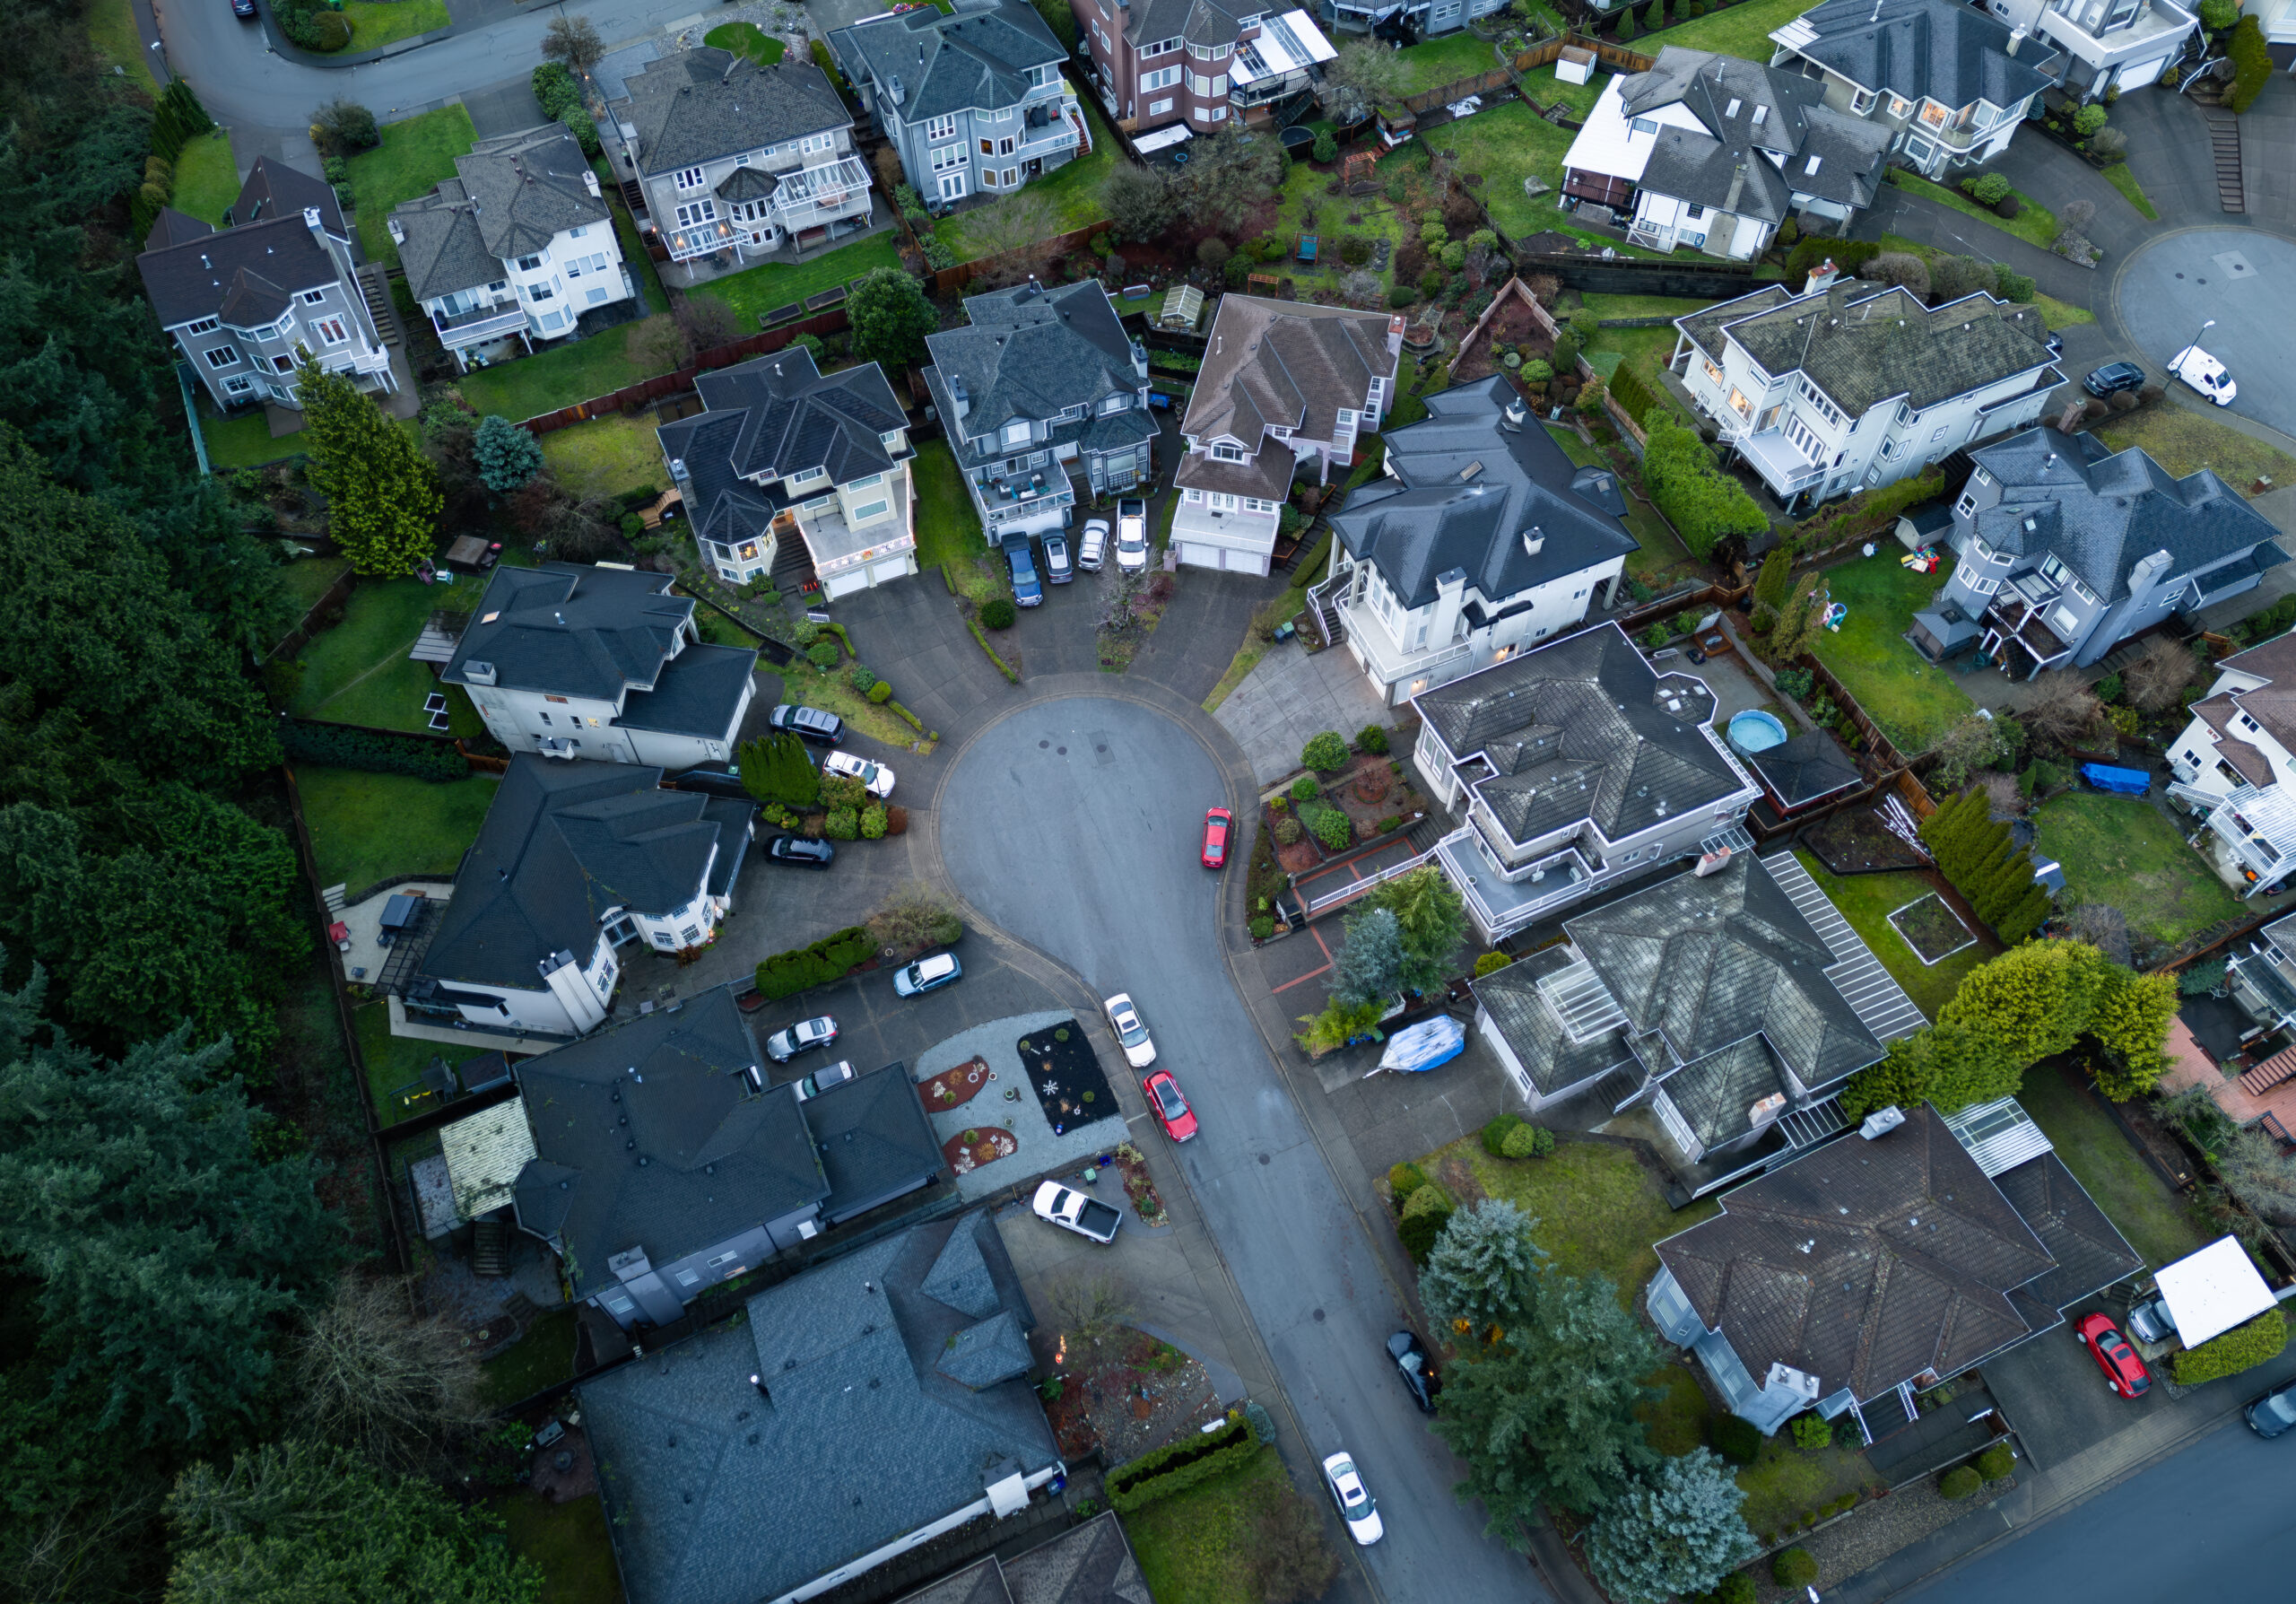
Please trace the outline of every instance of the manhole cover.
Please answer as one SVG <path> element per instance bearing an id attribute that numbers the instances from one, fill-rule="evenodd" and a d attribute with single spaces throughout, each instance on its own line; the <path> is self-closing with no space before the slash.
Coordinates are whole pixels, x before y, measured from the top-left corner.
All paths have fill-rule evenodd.
<path id="1" fill-rule="evenodd" d="M 1257 1155 L 1257 1162 L 1263 1165 L 1267 1165 L 1272 1162 L 1269 1155 L 1264 1153 Z"/>
<path id="2" fill-rule="evenodd" d="M 2215 254 L 2211 260 L 2219 270 L 2230 278 L 2236 280 L 2253 276 L 2255 273 L 2253 266 L 2240 251 L 2234 250 Z"/>
<path id="3" fill-rule="evenodd" d="M 1039 749 L 1048 748 L 1051 744 L 1048 739 L 1040 739 L 1039 743 Z"/>
<path id="4" fill-rule="evenodd" d="M 1319 1323 L 1326 1321 L 1326 1312 L 1320 1308 L 1317 1308 L 1312 1312 L 1312 1317 L 1315 1321 Z"/>
<path id="5" fill-rule="evenodd" d="M 1057 754 L 1065 755 L 1067 752 L 1067 747 L 1064 745 L 1056 748 Z"/>

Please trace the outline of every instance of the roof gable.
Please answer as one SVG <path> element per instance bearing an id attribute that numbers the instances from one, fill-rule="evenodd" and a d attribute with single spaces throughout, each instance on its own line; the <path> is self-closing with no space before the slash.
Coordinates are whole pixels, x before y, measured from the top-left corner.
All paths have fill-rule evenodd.
<path id="1" fill-rule="evenodd" d="M 926 336 L 926 344 L 943 384 L 960 379 L 968 402 L 961 426 L 968 436 L 990 432 L 1016 419 L 1047 420 L 1076 405 L 1094 411 L 1110 395 L 1133 396 L 1144 383 L 1135 366 L 1134 347 L 1102 286 L 1095 280 L 1047 290 L 1035 283 L 965 299 L 969 327 Z"/>
<path id="2" fill-rule="evenodd" d="M 874 82 L 878 113 L 911 124 L 968 109 L 996 109 L 1018 104 L 1029 92 L 1028 71 L 1064 61 L 1067 53 L 1033 7 L 1018 0 L 989 0 L 945 13 L 929 6 L 883 17 L 866 18 L 831 35 L 831 45 L 856 78 Z"/>
<path id="3" fill-rule="evenodd" d="M 1791 48 L 1867 90 L 1887 90 L 1911 100 L 1926 96 L 1955 109 L 1981 100 L 2001 109 L 2017 104 L 2051 82 L 2043 70 L 2057 53 L 2039 39 L 2025 39 L 2019 55 L 2011 55 L 2012 31 L 2006 24 L 1953 0 L 1825 0 L 1777 32 Z"/>
<path id="4" fill-rule="evenodd" d="M 627 99 L 615 104 L 617 111 L 637 132 L 639 168 L 645 176 L 655 177 L 852 125 L 852 118 L 823 73 L 811 60 L 792 55 L 768 67 L 715 47 L 668 54 L 625 79 Z"/>

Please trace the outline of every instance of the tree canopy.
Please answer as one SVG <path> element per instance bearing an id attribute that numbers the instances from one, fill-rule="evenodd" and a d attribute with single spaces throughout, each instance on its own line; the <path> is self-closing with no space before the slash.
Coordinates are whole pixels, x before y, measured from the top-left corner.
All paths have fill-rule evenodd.
<path id="1" fill-rule="evenodd" d="M 1531 1234 L 1537 1223 L 1507 1199 L 1484 1199 L 1449 1218 L 1420 1277 L 1421 1298 L 1431 1319 L 1450 1327 L 1462 1338 L 1470 1338 L 1494 1326 L 1512 1325 L 1518 1313 L 1535 1304 L 1546 1257 Z"/>
<path id="2" fill-rule="evenodd" d="M 1759 1547 L 1741 1514 L 1744 1495 L 1726 1466 L 1709 1450 L 1701 1446 L 1681 1457 L 1664 1459 L 1635 1478 L 1625 1492 L 1597 1514 L 1587 1534 L 1587 1564 L 1606 1594 L 1622 1604 L 1657 1604 L 1709 1591 L 1722 1577 L 1753 1556 Z"/>
<path id="3" fill-rule="evenodd" d="M 1430 863 L 1385 882 L 1364 899 L 1364 909 L 1385 909 L 1396 916 L 1404 959 L 1397 977 L 1402 984 L 1417 992 L 1427 992 L 1441 985 L 1456 970 L 1455 961 L 1469 930 L 1463 896 L 1439 868 Z"/>
<path id="4" fill-rule="evenodd" d="M 857 356 L 898 367 L 921 362 L 925 353 L 924 337 L 938 327 L 938 317 L 917 279 L 897 268 L 883 267 L 872 270 L 852 290 L 846 302 L 851 330 L 851 347 Z"/>
<path id="5" fill-rule="evenodd" d="M 1248 135 L 1232 121 L 1221 125 L 1220 131 L 1192 142 L 1193 155 L 1183 182 L 1191 212 L 1221 231 L 1231 231 L 1240 226 L 1254 208 L 1271 195 L 1283 174 L 1283 158 L 1279 144 L 1268 135 Z"/>
<path id="6" fill-rule="evenodd" d="M 327 499 L 329 530 L 360 573 L 386 577 L 407 576 L 433 552 L 443 498 L 435 472 L 413 442 L 345 374 L 327 372 L 308 357 L 297 372 L 298 391 L 303 405 L 309 480 Z"/>

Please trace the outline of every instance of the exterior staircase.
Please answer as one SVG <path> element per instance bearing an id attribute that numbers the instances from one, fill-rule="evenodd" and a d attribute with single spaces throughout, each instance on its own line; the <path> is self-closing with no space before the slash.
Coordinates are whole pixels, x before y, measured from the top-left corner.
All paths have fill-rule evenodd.
<path id="1" fill-rule="evenodd" d="M 784 595 L 795 597 L 817 580 L 817 574 L 802 533 L 793 526 L 777 532 L 777 545 L 770 576 L 774 588 Z"/>
<path id="2" fill-rule="evenodd" d="M 498 1217 L 478 1220 L 475 1225 L 471 1263 L 474 1273 L 481 1277 L 499 1277 L 508 1274 L 509 1225 Z"/>
<path id="3" fill-rule="evenodd" d="M 2211 113 L 2206 116 L 2213 161 L 2222 211 L 2227 214 L 2246 214 L 2241 137 L 2237 117 Z"/>
<path id="4" fill-rule="evenodd" d="M 323 900 L 329 914 L 339 918 L 346 907 L 347 882 L 326 888 L 322 893 Z"/>
<path id="5" fill-rule="evenodd" d="M 382 266 L 375 262 L 359 266 L 356 275 L 360 292 L 379 336 L 385 344 L 395 346 L 403 344 L 404 337 Z"/>
<path id="6" fill-rule="evenodd" d="M 2291 1048 L 2279 1053 L 2240 1076 L 2238 1081 L 2243 1090 L 2252 1095 L 2260 1095 L 2296 1076 L 2296 1048 Z"/>

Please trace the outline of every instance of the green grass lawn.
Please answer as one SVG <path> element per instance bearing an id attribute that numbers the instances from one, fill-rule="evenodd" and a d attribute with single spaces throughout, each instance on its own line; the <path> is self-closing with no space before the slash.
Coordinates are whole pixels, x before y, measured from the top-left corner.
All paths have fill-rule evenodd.
<path id="1" fill-rule="evenodd" d="M 1670 527 L 1650 504 L 1631 492 L 1627 496 L 1629 528 L 1639 543 L 1639 549 L 1627 559 L 1627 571 L 1633 578 L 1645 580 L 1692 562 L 1692 557 Z M 1581 466 L 1608 466 L 1601 451 L 1581 440 L 1572 430 L 1549 424 L 1548 433 L 1564 450 L 1573 463 Z"/>
<path id="2" fill-rule="evenodd" d="M 657 434 L 657 416 L 649 411 L 634 418 L 613 413 L 538 437 L 546 464 L 562 485 L 576 497 L 616 496 L 648 484 L 666 488 L 669 479 Z"/>
<path id="3" fill-rule="evenodd" d="M 354 892 L 392 875 L 451 875 L 477 833 L 497 789 L 495 780 L 481 774 L 446 783 L 356 771 L 303 765 L 294 771 L 306 821 L 312 837 L 318 876 L 323 887 L 343 883 Z"/>
<path id="4" fill-rule="evenodd" d="M 2142 216 L 2150 221 L 2158 221 L 2159 214 L 2134 173 L 2123 161 L 2104 169 L 2103 175 Z"/>
<path id="5" fill-rule="evenodd" d="M 1768 35 L 1809 9 L 1806 0 L 1747 0 L 1744 3 L 1636 39 L 1631 48 L 1655 56 L 1664 46 L 1672 45 L 1735 56 L 1767 64 L 1777 48 Z"/>
<path id="6" fill-rule="evenodd" d="M 1390 244 L 1390 267 L 1379 275 L 1383 286 L 1393 286 L 1392 251 L 1405 240 L 1406 219 L 1381 195 L 1335 200 L 1325 194 L 1329 177 L 1300 161 L 1288 171 L 1278 192 L 1278 206 L 1264 232 L 1282 244 L 1284 254 L 1259 269 L 1265 274 L 1293 279 L 1300 300 L 1307 300 L 1318 285 L 1337 290 L 1352 269 L 1344 261 L 1344 242 L 1352 237 L 1365 241 L 1367 251 L 1375 249 L 1377 240 L 1384 237 Z M 1302 233 L 1317 233 L 1321 242 L 1318 263 L 1311 266 L 1296 261 L 1297 241 Z"/>
<path id="7" fill-rule="evenodd" d="M 2168 819 L 2147 801 L 2077 790 L 2045 805 L 2037 816 L 2037 847 L 2064 866 L 2066 884 L 2061 904 L 2067 907 L 2092 902 L 2114 906 L 2125 913 L 2132 937 L 2169 946 L 2241 912 L 2242 906 Z"/>
<path id="8" fill-rule="evenodd" d="M 431 611 L 447 606 L 467 606 L 476 599 L 476 587 L 465 581 L 451 588 L 429 586 L 413 578 L 361 584 L 351 593 L 343 623 L 319 633 L 301 655 L 306 675 L 289 710 L 295 717 L 421 733 L 430 730 L 423 701 L 439 686 L 429 666 L 407 657 Z M 454 719 L 451 733 L 465 738 L 482 734 L 484 728 L 460 687 L 446 687 Z"/>
<path id="9" fill-rule="evenodd" d="M 1678 338 L 1678 331 L 1670 327 L 1647 328 L 1603 328 L 1584 353 L 1589 363 L 1609 382 L 1622 365 L 1635 373 L 1643 382 L 1650 396 L 1680 415 L 1683 409 L 1659 376 L 1665 370 Z"/>
<path id="10" fill-rule="evenodd" d="M 1929 882 L 1918 873 L 1900 873 L 1834 876 L 1807 851 L 1796 851 L 1796 858 L 1921 1011 L 1932 1020 L 1968 972 L 1984 960 L 1985 953 L 1975 944 L 1931 965 L 1926 965 L 1887 920 L 1887 914 L 1935 890 Z"/>
<path id="11" fill-rule="evenodd" d="M 1894 545 L 1868 559 L 1857 559 L 1823 571 L 1832 600 L 1848 605 L 1848 613 L 1839 632 L 1820 632 L 1813 654 L 1833 673 L 1908 758 L 1922 754 L 1944 729 L 1974 708 L 1952 674 L 1929 665 L 1901 637 L 1917 612 L 1944 584 L 1949 570 L 1925 576 L 1898 564 Z"/>
<path id="12" fill-rule="evenodd" d="M 273 438 L 265 410 L 259 406 L 228 417 L 215 412 L 210 400 L 196 387 L 199 425 L 210 463 L 218 471 L 258 466 L 301 452 L 299 434 Z"/>
<path id="13" fill-rule="evenodd" d="M 1736 1470 L 1735 1478 L 1746 1496 L 1741 1512 L 1750 1529 L 1765 1542 L 1773 1534 L 1781 1536 L 1802 1517 L 1845 1495 L 1880 1483 L 1870 1464 L 1848 1445 L 1857 1441 L 1854 1421 L 1837 1422 L 1835 1446 L 1809 1451 L 1796 1448 L 1789 1431 L 1764 1439 L 1753 1462 Z"/>
<path id="14" fill-rule="evenodd" d="M 143 42 L 130 0 L 87 0 L 83 8 L 85 27 L 91 41 L 100 52 L 123 66 L 127 74 L 156 98 L 160 88 L 146 59 L 150 54 Z"/>
<path id="15" fill-rule="evenodd" d="M 391 1033 L 387 1002 L 379 998 L 353 1006 L 352 1023 L 367 1078 L 367 1089 L 379 1124 L 389 1125 L 420 1110 L 402 1107 L 396 1094 L 400 1089 L 413 1085 L 436 1057 L 455 1064 L 472 1055 L 468 1050 Z M 380 955 L 361 955 L 354 953 L 347 961 L 371 967 Z M 352 894 L 365 889 L 374 879 L 345 881 Z M 315 771 L 298 770 L 298 784 L 304 784 Z"/>
<path id="16" fill-rule="evenodd" d="M 299 613 L 308 612 L 349 566 L 349 560 L 340 557 L 310 556 L 283 562 L 280 569 L 280 588 L 283 594 L 291 599 Z"/>
<path id="17" fill-rule="evenodd" d="M 1581 306 L 1599 321 L 1613 318 L 1658 317 L 1674 318 L 1700 310 L 1714 303 L 1701 299 L 1642 295 L 1582 294 Z M 1670 336 L 1676 331 L 1666 329 Z"/>
<path id="18" fill-rule="evenodd" d="M 1433 130 L 1423 137 L 1431 149 L 1456 152 L 1461 173 L 1480 173 L 1484 180 L 1478 192 L 1498 229 L 1513 240 L 1552 227 L 1558 216 L 1551 193 L 1535 197 L 1524 195 L 1522 179 L 1535 174 L 1552 190 L 1561 185 L 1562 160 L 1575 135 L 1538 118 L 1521 100 L 1512 100 Z"/>
<path id="19" fill-rule="evenodd" d="M 1598 1141 L 1562 1141 L 1545 1160 L 1511 1160 L 1489 1156 L 1477 1137 L 1470 1137 L 1417 1162 L 1431 1178 L 1447 1159 L 1465 1162 L 1488 1196 L 1510 1199 L 1539 1223 L 1534 1235 L 1561 1272 L 1576 1276 L 1600 1275 L 1616 1285 L 1622 1303 L 1630 1304 L 1658 1267 L 1654 1242 L 1700 1222 L 1719 1207 L 1710 1198 L 1677 1211 L 1669 1208 L 1657 1181 L 1626 1147 Z"/>
<path id="20" fill-rule="evenodd" d="M 2053 330 L 2095 322 L 2094 311 L 2036 292 L 2030 303 L 2041 313 L 2046 327 Z M 1939 255 L 1950 254 L 1904 237 L 1884 233 L 1879 241 L 1884 250 L 1918 256 L 1926 263 L 1933 263 Z"/>
<path id="21" fill-rule="evenodd" d="M 469 114 L 460 104 L 453 104 L 400 121 L 381 126 L 379 145 L 349 159 L 346 187 L 355 198 L 360 237 L 369 259 L 396 266 L 399 256 L 387 227 L 389 212 L 398 204 L 428 194 L 440 180 L 457 176 L 453 159 L 470 151 L 477 138 Z M 401 4 L 371 8 L 398 12 L 436 0 L 401 0 Z"/>
<path id="22" fill-rule="evenodd" d="M 176 209 L 218 227 L 222 225 L 223 214 L 236 200 L 240 186 L 228 132 L 219 127 L 184 144 L 175 164 L 172 205 Z"/>
<path id="23" fill-rule="evenodd" d="M 346 0 L 340 11 L 352 26 L 352 36 L 346 51 L 362 52 L 450 26 L 452 22 L 443 0 Z"/>
<path id="24" fill-rule="evenodd" d="M 1283 1495 L 1289 1483 L 1283 1463 L 1273 1448 L 1265 1448 L 1241 1469 L 1120 1517 L 1155 1604 L 1258 1604 L 1263 1594 L 1253 1585 L 1252 1563 L 1257 1513 Z"/>
<path id="25" fill-rule="evenodd" d="M 1650 1380 L 1663 1389 L 1663 1395 L 1637 1408 L 1651 1446 L 1662 1453 L 1679 1458 L 1704 1443 L 1712 1406 L 1687 1364 L 1670 1364 Z"/>
<path id="26" fill-rule="evenodd" d="M 482 1402 L 497 1408 L 512 1406 L 572 1377 L 576 1344 L 577 1320 L 572 1308 L 563 1308 L 535 1319 L 517 1341 L 498 1356 L 483 1363 L 480 1392 Z"/>
<path id="27" fill-rule="evenodd" d="M 2027 1069 L 2018 1102 L 2049 1138 L 2061 1159 L 2149 1265 L 2157 1267 L 2197 1250 L 2217 1235 L 2180 1196 L 2164 1182 L 2074 1070 L 2045 1062 Z"/>
<path id="28" fill-rule="evenodd" d="M 747 57 L 762 65 L 771 65 L 778 62 L 786 53 L 786 44 L 780 38 L 766 34 L 752 22 L 736 22 L 713 28 L 704 36 L 703 44 L 708 47 L 726 49 Z"/>
<path id="29" fill-rule="evenodd" d="M 1032 196 L 1052 207 L 1051 232 L 1066 233 L 1105 218 L 1100 197 L 1100 184 L 1120 158 L 1119 149 L 1097 105 L 1088 98 L 1079 101 L 1091 132 L 1092 150 L 1045 176 L 1031 180 L 1019 191 L 981 208 L 967 211 L 936 227 L 936 236 L 951 246 L 960 262 L 991 253 L 982 238 L 990 222 L 1018 199 Z"/>
<path id="30" fill-rule="evenodd" d="M 538 1597 L 540 1604 L 622 1604 L 623 1598 L 601 1499 L 596 1494 L 556 1504 L 528 1488 L 497 1499 L 496 1508 L 505 1520 L 507 1542 L 514 1552 L 536 1563 L 546 1578 Z"/>
<path id="31" fill-rule="evenodd" d="M 2218 421 L 2211 409 L 2185 405 L 2165 399 L 2131 413 L 2109 414 L 2092 432 L 2116 451 L 2139 446 L 2167 472 L 2180 477 L 2204 468 L 2213 469 L 2236 490 L 2247 495 L 2259 476 L 2270 476 L 2277 486 L 2296 483 L 2296 458 Z"/>
<path id="32" fill-rule="evenodd" d="M 640 357 L 641 332 L 655 325 L 651 318 L 613 327 L 601 333 L 467 373 L 456 382 L 471 405 L 483 414 L 499 414 L 517 423 L 609 394 L 663 370 Z"/>
<path id="33" fill-rule="evenodd" d="M 1606 84 L 1608 69 L 1598 65 L 1587 82 L 1582 84 L 1564 82 L 1557 78 L 1552 64 L 1533 69 L 1522 74 L 1524 89 L 1543 109 L 1559 101 L 1571 108 L 1573 116 L 1582 123 L 1599 99 Z"/>
<path id="34" fill-rule="evenodd" d="M 696 607 L 694 619 L 703 643 L 747 649 L 757 649 L 761 637 L 727 617 L 712 606 L 702 605 Z"/>
<path id="35" fill-rule="evenodd" d="M 754 331 L 762 314 L 844 284 L 878 267 L 900 267 L 897 232 L 888 230 L 799 264 L 768 263 L 714 280 L 692 292 L 723 300 L 743 318 L 745 333 Z"/>
<path id="36" fill-rule="evenodd" d="M 1943 186 L 1904 170 L 1892 168 L 1888 173 L 1888 180 L 1909 193 L 1934 201 L 2046 250 L 2053 244 L 2061 231 L 2051 210 L 2021 191 L 2011 191 L 2022 204 L 2017 218 L 2005 218 L 1953 188 Z"/>
<path id="37" fill-rule="evenodd" d="M 973 559 L 985 550 L 985 538 L 952 449 L 944 440 L 919 444 L 910 467 L 918 504 L 918 558 L 921 567 L 936 567 Z"/>
<path id="38" fill-rule="evenodd" d="M 1413 96 L 1494 70 L 1499 61 L 1493 46 L 1464 31 L 1416 45 L 1396 53 L 1402 73 L 1399 94 L 1404 97 Z"/>

